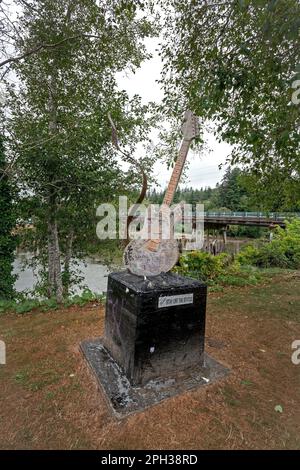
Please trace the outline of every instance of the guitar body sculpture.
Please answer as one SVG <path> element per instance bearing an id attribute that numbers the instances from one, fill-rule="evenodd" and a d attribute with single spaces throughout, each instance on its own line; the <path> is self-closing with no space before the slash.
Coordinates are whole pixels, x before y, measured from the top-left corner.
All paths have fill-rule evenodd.
<path id="1" fill-rule="evenodd" d="M 161 227 L 150 240 L 142 237 L 129 243 L 126 248 L 124 254 L 124 263 L 131 273 L 142 276 L 153 276 L 170 271 L 177 261 L 179 256 L 178 242 L 171 236 L 167 239 L 162 236 Z M 171 216 L 165 209 L 171 205 L 178 185 L 191 142 L 199 134 L 198 124 L 198 120 L 194 114 L 189 110 L 185 112 L 184 122 L 182 126 L 183 139 L 168 187 L 164 198 L 162 207 L 159 214 L 164 218 Z"/>
<path id="2" fill-rule="evenodd" d="M 137 240 L 133 240 L 126 248 L 124 254 L 124 261 L 125 267 L 129 269 L 131 273 L 141 276 L 153 276 L 170 271 L 177 261 L 179 256 L 178 245 L 177 240 L 161 240 L 156 251 L 149 249 L 147 240 L 139 239 Z"/>

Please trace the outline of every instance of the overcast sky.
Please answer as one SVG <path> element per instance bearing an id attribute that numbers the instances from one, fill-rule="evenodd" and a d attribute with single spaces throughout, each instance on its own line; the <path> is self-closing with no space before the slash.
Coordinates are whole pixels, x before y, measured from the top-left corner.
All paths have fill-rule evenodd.
<path id="1" fill-rule="evenodd" d="M 197 155 L 190 152 L 188 155 L 189 166 L 187 174 L 188 178 L 186 185 L 198 188 L 208 186 L 214 187 L 221 179 L 224 172 L 224 168 L 219 170 L 218 165 L 225 162 L 226 158 L 230 152 L 230 146 L 225 143 L 218 143 L 212 134 L 203 134 L 208 141 L 208 144 L 211 151 L 201 155 Z M 131 98 L 135 94 L 140 94 L 144 103 L 151 101 L 160 102 L 163 96 L 160 86 L 156 81 L 160 78 L 162 64 L 159 56 L 156 50 L 158 43 L 158 39 L 148 39 L 146 42 L 147 47 L 153 55 L 152 59 L 145 61 L 141 67 L 135 74 L 131 73 L 126 75 L 123 74 L 118 76 L 118 80 L 120 88 L 125 89 Z M 171 170 L 167 171 L 166 164 L 158 163 L 154 167 L 154 173 L 159 184 L 164 188 L 167 184 L 170 177 Z M 179 139 L 178 146 L 180 142 L 180 135 Z"/>

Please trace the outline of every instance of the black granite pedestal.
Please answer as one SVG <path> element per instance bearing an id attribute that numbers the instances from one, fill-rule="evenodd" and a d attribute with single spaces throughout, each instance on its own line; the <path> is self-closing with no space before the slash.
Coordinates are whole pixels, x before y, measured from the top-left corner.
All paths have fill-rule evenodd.
<path id="1" fill-rule="evenodd" d="M 227 374 L 228 370 L 204 353 L 206 303 L 207 291 L 206 285 L 196 280 L 169 273 L 153 277 L 144 278 L 125 272 L 109 274 L 108 283 L 104 337 L 94 341 L 86 341 L 81 344 L 81 348 L 114 410 L 118 416 L 123 416 L 143 409 L 164 399 L 199 385 L 208 383 Z"/>

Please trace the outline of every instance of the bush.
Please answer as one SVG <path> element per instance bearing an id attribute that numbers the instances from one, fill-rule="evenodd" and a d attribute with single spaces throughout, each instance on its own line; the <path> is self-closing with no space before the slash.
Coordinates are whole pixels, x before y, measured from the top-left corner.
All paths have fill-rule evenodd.
<path id="1" fill-rule="evenodd" d="M 256 260 L 256 266 L 264 268 L 275 267 L 286 268 L 293 267 L 290 262 L 286 255 L 286 251 L 284 246 L 282 246 L 277 240 L 270 243 L 266 244 L 260 248 L 259 253 Z"/>
<path id="2" fill-rule="evenodd" d="M 62 304 L 58 304 L 55 298 L 45 299 L 28 298 L 20 296 L 19 300 L 5 301 L 0 301 L 0 315 L 7 312 L 14 312 L 20 314 L 27 313 L 37 309 L 40 311 L 46 312 L 52 310 L 56 310 L 60 308 L 69 307 L 74 305 L 82 307 L 91 302 L 99 303 L 99 304 L 104 302 L 106 298 L 104 294 L 97 294 L 87 289 L 80 295 L 76 295 L 69 297 L 64 300 Z"/>
<path id="3" fill-rule="evenodd" d="M 208 284 L 212 289 L 213 291 L 222 290 L 222 286 L 241 286 L 257 284 L 261 278 L 260 274 L 254 268 L 242 267 L 239 262 L 233 260 L 233 258 L 227 254 L 222 254 L 215 256 L 205 252 L 196 251 L 184 254 L 179 261 L 179 266 L 174 267 L 174 271 L 180 274 L 201 280 Z"/>
<path id="4" fill-rule="evenodd" d="M 252 246 L 248 246 L 242 249 L 236 259 L 243 265 L 252 265 L 264 268 L 277 267 L 281 268 L 298 269 L 300 268 L 300 219 L 296 218 L 291 221 L 286 223 L 286 229 L 277 228 L 274 234 L 274 239 L 270 242 L 263 245 L 259 248 L 255 248 Z"/>
<path id="5" fill-rule="evenodd" d="M 179 266 L 174 267 L 174 271 L 180 274 L 202 280 L 203 281 L 210 286 L 210 291 L 219 291 L 223 289 L 223 286 L 235 286 L 242 287 L 250 285 L 256 285 L 262 280 L 262 276 L 258 268 L 250 266 L 241 266 L 241 264 L 231 256 L 225 253 L 215 256 L 202 251 L 195 251 L 182 255 L 179 261 Z M 253 247 L 250 247 L 248 251 L 250 256 Z"/>
<path id="6" fill-rule="evenodd" d="M 230 262 L 230 256 L 224 253 L 216 256 L 214 256 L 208 253 L 199 251 L 194 251 L 185 254 L 181 256 L 179 262 L 179 266 L 175 267 L 174 271 L 184 275 L 188 275 L 192 277 L 200 279 L 204 281 L 211 280 L 220 275 L 225 273 L 226 267 Z"/>
<path id="7" fill-rule="evenodd" d="M 33 300 L 28 299 L 20 303 L 16 303 L 14 309 L 15 312 L 19 314 L 22 314 L 27 313 L 39 307 L 40 306 L 40 302 L 37 300 L 31 299 Z"/>
<path id="8" fill-rule="evenodd" d="M 180 274 L 202 280 L 215 289 L 225 285 L 236 286 L 254 285 L 261 281 L 263 274 L 258 268 L 275 268 L 300 269 L 300 219 L 297 218 L 286 222 L 286 229 L 276 228 L 274 235 L 274 239 L 270 242 L 264 244 L 258 248 L 251 245 L 244 247 L 234 260 L 232 256 L 224 253 L 216 256 L 200 251 L 190 252 L 182 255 L 179 261 L 179 266 L 174 267 L 174 271 Z"/>
<path id="9" fill-rule="evenodd" d="M 259 249 L 251 245 L 248 245 L 243 248 L 237 256 L 237 259 L 240 264 L 245 265 L 255 265 L 257 260 L 259 256 Z"/>

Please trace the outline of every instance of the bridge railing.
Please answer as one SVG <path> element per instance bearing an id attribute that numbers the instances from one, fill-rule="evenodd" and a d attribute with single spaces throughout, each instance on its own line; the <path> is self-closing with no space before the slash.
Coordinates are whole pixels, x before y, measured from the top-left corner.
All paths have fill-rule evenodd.
<path id="1" fill-rule="evenodd" d="M 251 211 L 205 211 L 203 214 L 205 218 L 228 219 L 256 219 L 271 220 L 275 221 L 282 222 L 291 218 L 296 217 L 300 218 L 300 213 L 294 212 L 273 212 Z M 196 214 L 194 210 L 185 213 L 185 217 L 194 217 Z"/>
<path id="2" fill-rule="evenodd" d="M 205 211 L 204 214 L 205 217 L 213 217 L 218 218 L 222 217 L 227 218 L 260 218 L 276 220 L 284 220 L 293 217 L 300 217 L 300 213 L 287 213 L 265 212 L 255 212 L 247 211 L 243 212 L 219 211 Z"/>

